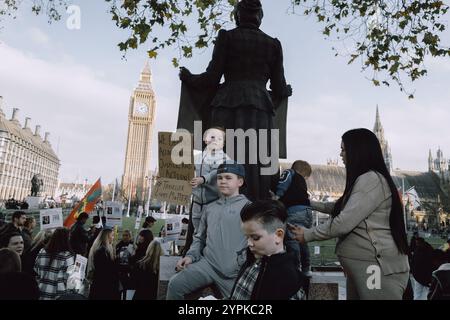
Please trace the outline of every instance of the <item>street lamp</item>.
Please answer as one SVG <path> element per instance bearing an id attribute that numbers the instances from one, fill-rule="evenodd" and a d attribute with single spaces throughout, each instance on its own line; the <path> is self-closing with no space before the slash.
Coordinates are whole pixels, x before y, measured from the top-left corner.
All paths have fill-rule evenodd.
<path id="1" fill-rule="evenodd" d="M 149 176 L 144 177 L 148 180 L 148 195 L 146 205 L 145 204 L 145 209 L 146 217 L 150 216 L 149 215 L 150 200 L 151 194 L 151 188 L 153 180 L 153 176 L 152 174 Z"/>

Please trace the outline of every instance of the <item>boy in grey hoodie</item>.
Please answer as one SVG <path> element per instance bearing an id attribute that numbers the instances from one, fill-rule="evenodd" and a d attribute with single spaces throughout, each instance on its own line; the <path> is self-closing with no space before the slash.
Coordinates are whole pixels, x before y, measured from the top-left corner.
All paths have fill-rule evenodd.
<path id="1" fill-rule="evenodd" d="M 237 261 L 237 255 L 247 244 L 246 239 L 240 227 L 241 220 L 240 215 L 241 209 L 250 201 L 243 195 L 239 195 L 239 188 L 244 184 L 245 174 L 243 165 L 228 162 L 220 165 L 217 170 L 217 183 L 220 194 L 220 198 L 206 206 L 192 244 L 185 257 L 178 261 L 177 268 L 178 273 L 171 278 L 168 287 L 167 300 L 183 300 L 184 296 L 200 288 L 214 283 L 225 298 L 229 296 L 240 267 Z"/>

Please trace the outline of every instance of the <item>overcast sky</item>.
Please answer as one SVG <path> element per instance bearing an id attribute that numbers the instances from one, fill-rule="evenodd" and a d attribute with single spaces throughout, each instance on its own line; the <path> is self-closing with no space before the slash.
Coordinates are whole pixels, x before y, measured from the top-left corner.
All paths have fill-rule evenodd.
<path id="1" fill-rule="evenodd" d="M 23 125 L 25 116 L 31 117 L 32 128 L 39 123 L 42 127 L 41 132 L 51 132 L 50 140 L 61 161 L 60 180 L 66 182 L 81 181 L 86 178 L 91 182 L 101 175 L 103 183 L 108 183 L 123 173 L 130 96 L 138 81 L 140 72 L 145 63 L 147 46 L 128 52 L 125 60 L 115 44 L 125 39 L 126 34 L 116 28 L 107 13 L 107 5 L 102 1 L 79 0 L 70 2 L 81 7 L 81 30 L 68 30 L 64 14 L 61 22 L 49 24 L 44 16 L 34 17 L 28 8 L 19 11 L 17 19 L 3 21 L 0 31 L 0 95 L 4 97 L 3 111 L 9 119 L 14 107 L 20 108 L 19 119 Z M 293 88 L 294 94 L 289 101 L 288 138 L 288 160 L 304 159 L 314 164 L 325 164 L 328 158 L 337 159 L 340 151 L 340 137 L 347 130 L 358 127 L 373 128 L 377 103 L 386 137 L 391 147 L 394 167 L 406 170 L 427 171 L 428 150 L 435 154 L 439 145 L 446 156 L 450 156 L 450 59 L 427 60 L 429 75 L 414 84 L 416 98 L 410 101 L 394 84 L 389 87 L 374 87 L 360 71 L 360 64 L 348 65 L 346 58 L 336 57 L 330 48 L 335 44 L 323 39 L 319 25 L 314 20 L 286 13 L 290 0 L 264 0 L 265 16 L 261 29 L 280 40 L 283 46 L 286 78 Z M 177 76 L 178 72 L 169 61 L 178 53 L 171 49 L 161 52 L 157 60 L 150 60 L 157 103 L 154 142 L 158 131 L 174 131 L 179 102 L 180 83 Z M 209 49 L 182 63 L 194 72 L 202 72 L 212 56 Z M 152 169 L 157 165 L 157 146 L 153 144 Z M 443 38 L 449 45 L 450 35 L 447 31 Z"/>

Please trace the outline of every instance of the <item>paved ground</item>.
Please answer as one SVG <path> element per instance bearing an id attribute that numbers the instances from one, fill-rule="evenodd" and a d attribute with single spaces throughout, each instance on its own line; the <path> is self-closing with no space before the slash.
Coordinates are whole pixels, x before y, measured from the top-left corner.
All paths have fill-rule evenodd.
<path id="1" fill-rule="evenodd" d="M 311 280 L 311 283 L 338 283 L 338 293 L 339 295 L 338 300 L 346 300 L 346 281 L 343 272 L 313 272 L 313 276 Z"/>

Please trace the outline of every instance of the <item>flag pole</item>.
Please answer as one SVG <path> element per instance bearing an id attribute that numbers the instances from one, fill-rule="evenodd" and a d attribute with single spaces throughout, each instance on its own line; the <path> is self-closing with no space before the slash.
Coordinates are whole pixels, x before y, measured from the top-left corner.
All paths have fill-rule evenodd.
<path id="1" fill-rule="evenodd" d="M 114 181 L 114 184 L 112 196 L 112 201 L 113 203 L 115 198 L 116 184 L 116 178 Z"/>
<path id="2" fill-rule="evenodd" d="M 153 181 L 153 174 L 150 174 L 150 176 L 148 184 L 148 196 L 146 204 L 145 213 L 146 211 L 146 217 L 150 216 L 149 215 L 150 200 L 151 194 L 151 189 Z"/>
<path id="3" fill-rule="evenodd" d="M 406 209 L 406 205 L 403 200 L 405 196 L 405 190 L 404 181 L 404 177 L 402 177 L 402 204 L 404 216 L 405 230 L 406 234 L 408 231 L 407 224 Z"/>
<path id="4" fill-rule="evenodd" d="M 133 184 L 130 184 L 128 204 L 127 211 L 127 217 L 130 217 L 129 213 L 130 213 L 131 196 L 132 185 Z"/>

